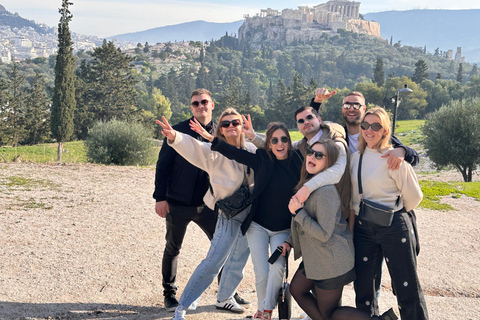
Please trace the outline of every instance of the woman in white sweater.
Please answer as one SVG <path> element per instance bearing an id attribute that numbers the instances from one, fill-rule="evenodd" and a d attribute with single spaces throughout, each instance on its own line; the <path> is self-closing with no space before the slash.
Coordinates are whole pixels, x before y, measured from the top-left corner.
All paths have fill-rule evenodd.
<path id="1" fill-rule="evenodd" d="M 355 210 L 356 218 L 354 229 L 355 261 L 355 267 L 357 278 L 354 283 L 357 308 L 369 313 L 374 310 L 378 303 L 374 288 L 376 259 L 385 259 L 392 281 L 402 319 L 409 320 L 421 320 L 428 319 L 428 314 L 424 297 L 417 273 L 414 231 L 407 211 L 412 210 L 421 202 L 423 195 L 412 167 L 406 161 L 402 161 L 399 170 L 388 170 L 387 159 L 380 156 L 392 149 L 390 142 L 391 131 L 388 114 L 381 108 L 372 108 L 366 112 L 361 123 L 358 151 L 352 155 L 350 164 L 352 185 L 352 210 Z M 373 201 L 377 204 L 393 209 L 392 222 L 380 224 L 378 218 L 381 214 L 375 214 L 375 219 L 367 221 L 367 217 L 359 212 L 362 199 Z M 359 170 L 361 170 L 361 185 L 363 193 L 359 191 Z"/>
<path id="2" fill-rule="evenodd" d="M 231 296 L 226 300 L 217 303 L 217 308 L 240 313 L 244 312 L 243 308 L 239 307 L 234 300 L 233 296 L 242 278 L 242 273 L 229 272 L 233 270 L 243 270 L 249 255 L 248 245 L 246 239 L 240 232 L 241 225 L 249 213 L 250 206 L 230 219 L 228 219 L 220 210 L 214 235 L 207 256 L 196 269 L 190 278 L 179 300 L 179 305 L 175 312 L 174 320 L 180 320 L 185 319 L 186 310 L 195 306 L 195 302 L 214 279 L 223 266 L 223 275 L 221 279 L 221 286 L 231 286 Z M 205 204 L 214 211 L 216 202 L 230 196 L 245 182 L 251 187 L 253 186 L 253 170 L 249 170 L 246 166 L 228 158 L 215 151 L 211 151 L 211 143 L 206 143 L 195 139 L 188 135 L 175 131 L 164 117 L 163 122 L 157 121 L 163 128 L 162 134 L 166 136 L 170 146 L 191 163 L 209 174 L 211 189 L 205 194 L 204 199 Z M 232 108 L 228 108 L 220 115 L 215 135 L 231 145 L 253 152 L 257 149 L 252 143 L 246 143 L 242 130 L 242 120 L 240 114 Z M 225 264 L 229 255 L 233 255 L 239 259 L 228 259 L 229 263 Z"/>

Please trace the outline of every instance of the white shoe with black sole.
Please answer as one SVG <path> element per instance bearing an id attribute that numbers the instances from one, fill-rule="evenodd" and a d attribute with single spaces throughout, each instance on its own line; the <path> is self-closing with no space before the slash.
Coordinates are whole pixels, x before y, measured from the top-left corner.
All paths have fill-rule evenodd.
<path id="1" fill-rule="evenodd" d="M 233 297 L 230 298 L 224 301 L 216 303 L 216 307 L 217 309 L 229 311 L 235 313 L 244 313 L 245 311 L 245 309 L 238 304 Z"/>

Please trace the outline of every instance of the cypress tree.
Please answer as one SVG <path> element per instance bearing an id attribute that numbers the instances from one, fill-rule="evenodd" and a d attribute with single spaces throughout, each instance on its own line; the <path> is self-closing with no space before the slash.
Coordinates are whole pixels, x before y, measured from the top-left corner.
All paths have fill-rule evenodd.
<path id="1" fill-rule="evenodd" d="M 51 129 L 53 137 L 58 141 L 58 147 L 57 160 L 61 162 L 62 151 L 64 142 L 69 140 L 73 132 L 73 125 L 74 111 L 76 106 L 75 93 L 75 59 L 73 53 L 73 45 L 69 28 L 69 23 L 73 17 L 69 10 L 69 6 L 74 4 L 66 0 L 62 0 L 62 7 L 58 10 L 61 16 L 58 26 L 58 53 L 56 58 L 55 71 L 55 79 L 51 115 Z"/>
<path id="2" fill-rule="evenodd" d="M 381 58 L 377 58 L 376 65 L 374 71 L 373 82 L 377 84 L 378 87 L 382 87 L 384 85 L 385 81 L 384 64 L 382 59 Z"/>

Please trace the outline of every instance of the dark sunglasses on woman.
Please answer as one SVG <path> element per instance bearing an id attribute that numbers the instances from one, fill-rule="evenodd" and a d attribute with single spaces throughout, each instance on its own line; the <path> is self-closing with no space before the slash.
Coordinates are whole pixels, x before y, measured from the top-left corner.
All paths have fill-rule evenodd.
<path id="1" fill-rule="evenodd" d="M 234 128 L 235 127 L 239 126 L 241 123 L 242 122 L 238 119 L 235 119 L 231 121 L 227 120 L 225 120 L 221 121 L 221 127 L 226 128 L 227 128 L 231 125 L 229 124 L 232 124 Z"/>
<path id="2" fill-rule="evenodd" d="M 195 101 L 191 102 L 191 105 L 196 108 L 197 107 L 201 104 L 205 106 L 206 105 L 211 101 L 207 99 L 204 99 L 200 101 Z"/>
<path id="3" fill-rule="evenodd" d="M 309 148 L 307 150 L 307 156 L 311 156 L 314 155 L 314 156 L 317 160 L 321 160 L 324 157 L 326 157 L 326 155 L 319 151 L 314 151 L 313 149 Z"/>
<path id="4" fill-rule="evenodd" d="M 276 145 L 279 141 L 279 139 L 276 137 L 275 137 L 271 139 L 271 144 Z M 287 143 L 288 142 L 288 138 L 286 136 L 282 136 L 280 139 L 281 142 L 283 143 Z"/>
<path id="5" fill-rule="evenodd" d="M 360 126 L 364 130 L 368 130 L 369 127 L 371 127 L 373 131 L 378 131 L 383 128 L 381 124 L 377 122 L 371 124 L 365 121 L 363 121 Z"/>

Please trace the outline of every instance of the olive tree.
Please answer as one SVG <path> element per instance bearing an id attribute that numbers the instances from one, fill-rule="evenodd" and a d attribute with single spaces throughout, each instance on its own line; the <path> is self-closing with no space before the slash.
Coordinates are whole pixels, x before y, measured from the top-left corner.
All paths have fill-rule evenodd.
<path id="1" fill-rule="evenodd" d="M 480 162 L 480 98 L 473 98 L 460 101 L 456 100 L 447 105 L 442 106 L 438 111 L 428 114 L 423 131 L 425 136 L 424 143 L 427 154 L 434 163 L 438 169 L 448 166 L 453 166 L 461 172 L 465 182 L 472 182 L 472 174 Z"/>

